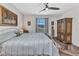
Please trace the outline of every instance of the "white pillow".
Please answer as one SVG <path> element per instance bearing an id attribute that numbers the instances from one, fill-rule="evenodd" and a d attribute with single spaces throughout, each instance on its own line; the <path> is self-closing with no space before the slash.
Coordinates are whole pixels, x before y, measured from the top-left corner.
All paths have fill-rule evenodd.
<path id="1" fill-rule="evenodd" d="M 0 31 L 0 43 L 1 43 L 10 39 L 16 36 L 15 31 L 16 30 L 11 30 L 13 31 L 5 31 L 1 33 Z"/>
<path id="2" fill-rule="evenodd" d="M 0 30 L 0 34 L 1 34 L 9 32 L 15 32 L 20 30 L 16 28 L 10 28 L 6 29 Z"/>

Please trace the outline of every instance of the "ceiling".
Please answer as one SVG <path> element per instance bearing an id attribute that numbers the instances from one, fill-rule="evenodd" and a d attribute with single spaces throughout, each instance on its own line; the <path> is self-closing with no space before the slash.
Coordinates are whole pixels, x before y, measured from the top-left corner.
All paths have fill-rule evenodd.
<path id="1" fill-rule="evenodd" d="M 51 7 L 57 7 L 61 9 L 59 10 L 46 10 L 42 12 L 39 12 L 46 7 L 45 6 L 43 3 L 12 3 L 19 11 L 25 15 L 49 15 L 60 14 L 65 12 L 73 8 L 74 8 L 79 5 L 78 3 L 49 3 L 48 5 Z"/>

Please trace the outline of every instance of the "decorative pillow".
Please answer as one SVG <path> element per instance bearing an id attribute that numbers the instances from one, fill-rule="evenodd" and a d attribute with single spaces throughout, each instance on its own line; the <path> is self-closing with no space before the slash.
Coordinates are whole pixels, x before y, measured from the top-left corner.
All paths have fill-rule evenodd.
<path id="1" fill-rule="evenodd" d="M 17 31 L 15 31 L 16 36 L 21 36 L 19 35 L 23 34 L 23 32 L 19 30 Z"/>
<path id="2" fill-rule="evenodd" d="M 17 35 L 15 36 L 20 36 L 21 34 L 19 31 L 14 33 Z"/>

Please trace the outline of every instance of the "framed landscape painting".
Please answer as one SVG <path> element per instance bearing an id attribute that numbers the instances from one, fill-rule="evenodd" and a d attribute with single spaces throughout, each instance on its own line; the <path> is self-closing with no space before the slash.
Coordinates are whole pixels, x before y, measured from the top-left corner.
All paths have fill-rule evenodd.
<path id="1" fill-rule="evenodd" d="M 4 7 L 0 6 L 0 19 L 1 17 L 0 22 L 0 26 L 17 26 L 17 15 L 14 13 L 10 11 Z"/>

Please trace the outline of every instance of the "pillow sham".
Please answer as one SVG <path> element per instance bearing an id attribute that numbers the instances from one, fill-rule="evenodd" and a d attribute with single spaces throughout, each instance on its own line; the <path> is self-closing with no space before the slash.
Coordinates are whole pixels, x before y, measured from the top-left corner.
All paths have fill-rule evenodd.
<path id="1" fill-rule="evenodd" d="M 6 28 L 8 29 L 4 29 L 0 30 L 0 34 L 11 32 L 14 32 L 19 30 L 20 29 L 12 28 Z"/>
<path id="2" fill-rule="evenodd" d="M 0 34 L 0 43 L 4 42 L 16 36 L 16 34 L 12 31 L 10 32 L 8 32 Z"/>

